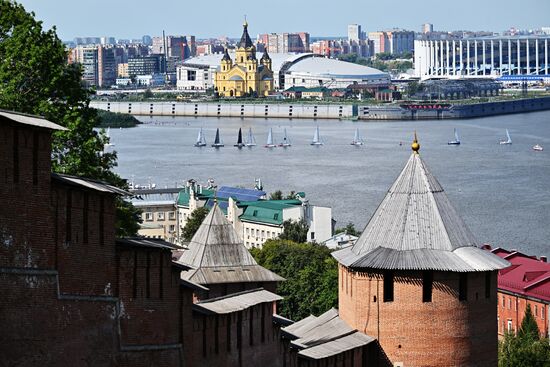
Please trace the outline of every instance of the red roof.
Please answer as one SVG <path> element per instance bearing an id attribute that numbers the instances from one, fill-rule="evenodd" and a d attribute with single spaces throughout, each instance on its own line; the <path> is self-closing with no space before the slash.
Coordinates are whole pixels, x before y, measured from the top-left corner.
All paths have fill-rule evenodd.
<path id="1" fill-rule="evenodd" d="M 550 263 L 547 263 L 545 257 L 538 258 L 534 256 L 529 256 L 514 250 L 510 251 L 505 249 L 499 248 L 492 249 L 487 245 L 483 248 L 510 262 L 512 265 L 505 269 L 499 270 L 498 284 L 498 288 L 504 290 L 529 297 L 537 298 L 550 303 Z"/>

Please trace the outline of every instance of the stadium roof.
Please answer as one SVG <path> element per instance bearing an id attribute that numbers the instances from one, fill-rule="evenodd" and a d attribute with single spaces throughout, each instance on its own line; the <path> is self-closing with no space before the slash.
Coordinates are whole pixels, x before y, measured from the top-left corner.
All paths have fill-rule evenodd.
<path id="1" fill-rule="evenodd" d="M 347 79 L 354 79 L 363 78 L 367 79 L 376 76 L 383 78 L 387 77 L 389 75 L 377 69 L 361 65 L 328 58 L 320 57 L 318 58 L 307 58 L 293 64 L 288 70 L 291 73 L 308 74 Z"/>

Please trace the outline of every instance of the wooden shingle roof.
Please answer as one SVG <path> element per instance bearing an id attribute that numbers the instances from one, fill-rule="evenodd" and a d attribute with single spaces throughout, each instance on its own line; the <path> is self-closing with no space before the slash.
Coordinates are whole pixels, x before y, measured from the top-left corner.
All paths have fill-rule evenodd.
<path id="1" fill-rule="evenodd" d="M 244 282 L 277 282 L 285 279 L 257 264 L 255 260 L 239 238 L 232 225 L 225 217 L 216 202 L 188 245 L 188 250 L 185 250 L 177 261 L 194 269 L 182 273 L 182 278 L 201 284 L 235 283 Z"/>

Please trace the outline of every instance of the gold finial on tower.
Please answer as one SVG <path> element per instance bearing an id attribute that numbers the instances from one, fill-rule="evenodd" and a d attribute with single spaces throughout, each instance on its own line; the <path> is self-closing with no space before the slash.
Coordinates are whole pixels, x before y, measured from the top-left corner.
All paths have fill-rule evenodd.
<path id="1" fill-rule="evenodd" d="M 414 138 L 413 142 L 411 146 L 412 149 L 415 154 L 418 154 L 420 148 L 420 144 L 418 142 L 416 131 L 414 133 Z"/>
<path id="2" fill-rule="evenodd" d="M 248 24 L 247 19 L 245 14 L 244 16 L 244 21 L 243 25 L 244 27 L 248 27 Z"/>

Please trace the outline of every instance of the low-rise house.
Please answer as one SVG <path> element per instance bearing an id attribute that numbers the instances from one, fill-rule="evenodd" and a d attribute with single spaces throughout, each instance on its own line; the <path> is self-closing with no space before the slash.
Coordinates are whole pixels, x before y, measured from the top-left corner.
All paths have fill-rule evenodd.
<path id="1" fill-rule="evenodd" d="M 283 231 L 283 222 L 287 220 L 298 221 L 305 221 L 309 228 L 307 238 L 308 242 L 322 242 L 332 236 L 333 225 L 331 208 L 311 205 L 305 198 L 305 193 L 301 192 L 297 194 L 295 199 L 287 200 L 266 200 L 266 192 L 259 190 L 245 189 L 222 186 L 217 190 L 193 184 L 185 188 L 179 193 L 177 202 L 179 231 L 181 231 L 187 222 L 190 214 L 199 207 L 206 207 L 211 208 L 216 201 L 220 209 L 226 216 L 247 248 L 261 247 L 265 241 L 279 236 Z"/>
<path id="2" fill-rule="evenodd" d="M 543 337 L 549 337 L 550 323 L 550 265 L 544 255 L 539 258 L 533 256 L 529 256 L 515 250 L 508 250 L 500 248 L 493 249 L 488 245 L 484 245 L 485 249 L 510 262 L 511 266 L 498 272 L 498 333 L 501 338 L 507 332 L 517 332 L 522 323 L 526 308 L 530 305 L 531 310 Z"/>
<path id="3" fill-rule="evenodd" d="M 177 216 L 177 212 L 175 203 L 181 188 L 167 188 L 165 189 L 156 189 L 136 190 L 132 191 L 133 195 L 131 201 L 134 206 L 142 211 L 141 216 L 142 220 L 138 234 L 146 237 L 163 239 L 171 243 L 176 243 L 179 237 L 179 230 Z"/>

